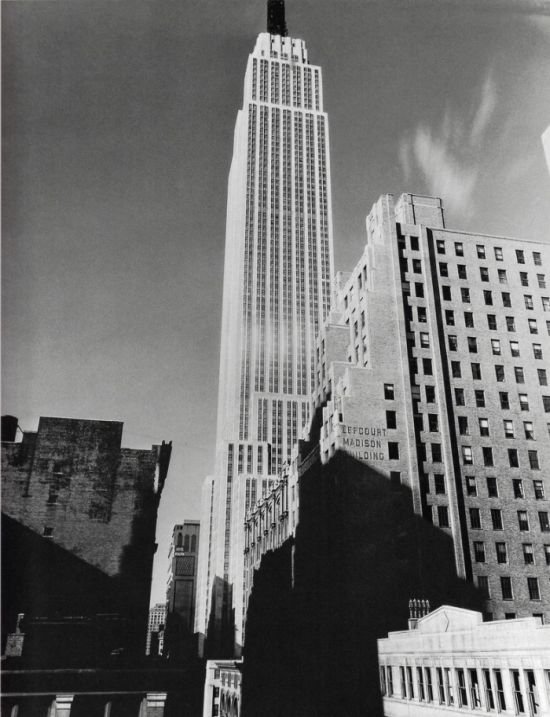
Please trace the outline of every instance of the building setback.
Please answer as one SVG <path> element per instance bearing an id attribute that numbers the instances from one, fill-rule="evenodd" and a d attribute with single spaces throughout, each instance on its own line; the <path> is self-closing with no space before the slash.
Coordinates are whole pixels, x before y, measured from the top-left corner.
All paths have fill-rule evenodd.
<path id="1" fill-rule="evenodd" d="M 203 536 L 200 553 L 196 630 L 205 637 L 210 626 L 208 653 L 217 658 L 239 654 L 243 639 L 243 522 L 246 510 L 272 486 L 309 417 L 310 395 L 314 385 L 314 339 L 329 310 L 333 263 L 328 123 L 323 107 L 321 68 L 309 63 L 305 42 L 287 36 L 282 0 L 268 0 L 268 32 L 259 35 L 247 65 L 242 108 L 237 117 L 228 192 L 216 459 L 215 474 L 205 480 L 202 514 Z"/>

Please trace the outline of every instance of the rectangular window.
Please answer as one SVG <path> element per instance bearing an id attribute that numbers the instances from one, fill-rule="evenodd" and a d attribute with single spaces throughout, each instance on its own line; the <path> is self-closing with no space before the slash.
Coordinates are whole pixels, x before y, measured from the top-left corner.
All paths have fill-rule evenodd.
<path id="1" fill-rule="evenodd" d="M 458 667 L 456 670 L 458 685 L 458 703 L 459 707 L 468 707 L 467 691 L 466 686 L 465 679 L 464 670 Z"/>
<path id="2" fill-rule="evenodd" d="M 439 264 L 439 272 L 442 277 L 448 277 L 448 267 L 447 263 L 441 262 Z"/>
<path id="3" fill-rule="evenodd" d="M 488 497 L 499 497 L 498 489 L 498 485 L 496 477 L 487 477 L 486 480 Z"/>
<path id="4" fill-rule="evenodd" d="M 514 498 L 519 499 L 523 499 L 524 497 L 523 483 L 522 479 L 513 479 L 512 482 L 513 490 L 514 494 Z"/>
<path id="5" fill-rule="evenodd" d="M 548 384 L 547 373 L 546 369 L 537 369 L 537 373 L 539 385 L 543 386 L 547 386 Z"/>
<path id="6" fill-rule="evenodd" d="M 461 279 L 467 279 L 467 273 L 466 266 L 464 265 L 460 264 L 458 265 L 457 266 L 457 270 L 458 278 Z"/>
<path id="7" fill-rule="evenodd" d="M 481 530 L 481 516 L 479 508 L 469 508 L 470 523 L 471 529 L 477 530 Z"/>
<path id="8" fill-rule="evenodd" d="M 506 322 L 507 330 L 510 332 L 515 332 L 515 318 L 512 316 L 507 316 L 506 318 Z"/>
<path id="9" fill-rule="evenodd" d="M 435 387 L 430 385 L 426 385 L 425 387 L 425 391 L 426 403 L 435 403 Z"/>
<path id="10" fill-rule="evenodd" d="M 458 420 L 459 434 L 462 435 L 468 435 L 470 434 L 468 421 L 468 417 L 466 416 L 458 416 Z"/>
<path id="11" fill-rule="evenodd" d="M 421 273 L 422 271 L 421 260 L 419 259 L 414 259 L 412 260 L 413 272 L 416 273 Z"/>
<path id="12" fill-rule="evenodd" d="M 481 436 L 489 436 L 489 423 L 487 418 L 480 418 L 478 419 L 479 425 L 479 431 Z"/>
<path id="13" fill-rule="evenodd" d="M 537 577 L 528 577 L 527 580 L 529 596 L 529 600 L 540 600 L 540 593 L 538 581 Z"/>
<path id="14" fill-rule="evenodd" d="M 524 371 L 523 367 L 514 367 L 514 371 L 515 379 L 516 383 L 521 384 L 525 383 Z"/>
<path id="15" fill-rule="evenodd" d="M 455 388 L 455 404 L 458 406 L 464 406 L 465 404 L 464 389 L 459 388 Z M 550 412 L 550 396 L 549 399 L 549 407 L 548 411 Z"/>
<path id="16" fill-rule="evenodd" d="M 547 511 L 540 511 L 538 512 L 540 528 L 542 532 L 550 532 L 549 516 Z"/>
<path id="17" fill-rule="evenodd" d="M 422 361 L 423 367 L 423 371 L 424 375 L 433 375 L 432 363 L 431 359 L 427 358 L 423 358 Z"/>
<path id="18" fill-rule="evenodd" d="M 483 541 L 473 541 L 474 555 L 474 559 L 476 563 L 485 563 L 485 547 Z"/>
<path id="19" fill-rule="evenodd" d="M 517 449 L 510 448 L 512 449 L 508 449 L 508 455 L 509 463 L 510 467 L 516 468 L 519 467 L 519 460 L 518 453 Z"/>
<path id="20" fill-rule="evenodd" d="M 532 253 L 533 257 L 533 261 L 535 265 L 540 266 L 542 265 L 541 253 L 539 252 L 534 252 Z"/>
<path id="21" fill-rule="evenodd" d="M 505 698 L 502 678 L 500 669 L 494 669 L 493 674 L 495 679 L 496 687 L 497 704 L 500 711 L 506 711 L 506 703 Z M 510 594 L 511 592 L 511 584 L 510 586 Z"/>
<path id="22" fill-rule="evenodd" d="M 504 365 L 495 365 L 495 371 L 496 381 L 499 382 L 504 382 L 505 380 L 505 372 Z"/>
<path id="23" fill-rule="evenodd" d="M 528 286 L 529 284 L 528 277 L 528 273 L 526 272 L 520 272 L 520 282 L 522 286 Z"/>
<path id="24" fill-rule="evenodd" d="M 464 312 L 464 319 L 465 327 L 468 328 L 474 328 L 474 322 L 473 313 L 471 312 Z"/>
<path id="25" fill-rule="evenodd" d="M 482 390 L 475 390 L 474 394 L 475 396 L 476 406 L 479 407 L 485 407 L 485 402 L 484 391 Z"/>
<path id="26" fill-rule="evenodd" d="M 467 339 L 468 345 L 468 349 L 470 353 L 477 353 L 477 341 L 476 337 L 468 337 Z"/>
<path id="27" fill-rule="evenodd" d="M 520 406 L 520 410 L 524 411 L 528 411 L 529 409 L 528 395 L 526 394 L 518 394 L 519 402 Z"/>
<path id="28" fill-rule="evenodd" d="M 438 517 L 438 523 L 440 527 L 449 527 L 449 521 L 448 510 L 447 506 L 441 506 L 441 505 L 437 507 Z"/>
<path id="29" fill-rule="evenodd" d="M 427 321 L 427 316 L 426 307 L 417 306 L 417 319 L 419 323 L 426 323 Z"/>
<path id="30" fill-rule="evenodd" d="M 501 349 L 500 340 L 498 339 L 491 339 L 491 346 L 493 355 L 501 355 Z"/>
<path id="31" fill-rule="evenodd" d="M 442 668 L 438 667 L 437 666 L 436 670 L 438 690 L 439 704 L 445 704 L 446 701 L 445 696 L 445 691 L 443 677 L 443 672 Z"/>
<path id="32" fill-rule="evenodd" d="M 452 296 L 451 287 L 448 285 L 443 285 L 442 288 L 442 296 L 443 300 L 447 301 L 451 301 L 452 300 Z"/>
<path id="33" fill-rule="evenodd" d="M 525 262 L 524 255 L 524 251 L 522 250 L 516 250 L 516 255 L 517 263 L 520 264 L 524 264 Z"/>
<path id="34" fill-rule="evenodd" d="M 484 267 L 480 267 L 480 277 L 482 282 L 488 282 L 489 280 L 489 273 L 488 268 Z"/>
<path id="35" fill-rule="evenodd" d="M 441 254 L 445 254 L 446 253 L 445 248 L 445 244 L 444 240 L 436 240 L 436 243 L 437 253 Z"/>
<path id="36" fill-rule="evenodd" d="M 431 667 L 426 667 L 424 668 L 426 687 L 426 700 L 429 702 L 433 702 L 434 698 L 433 692 Z"/>
<path id="37" fill-rule="evenodd" d="M 502 269 L 498 269 L 498 273 L 499 283 L 503 284 L 507 284 L 507 277 L 506 270 Z"/>
<path id="38" fill-rule="evenodd" d="M 392 460 L 398 460 L 399 458 L 399 444 L 396 442 L 388 442 L 388 451 L 389 459 Z"/>
<path id="39" fill-rule="evenodd" d="M 497 559 L 497 563 L 502 564 L 508 562 L 507 551 L 507 547 L 505 542 L 496 542 L 495 545 L 496 555 Z"/>
<path id="40" fill-rule="evenodd" d="M 437 443 L 432 443 L 431 445 L 432 459 L 434 462 L 441 462 L 442 460 L 442 455 L 441 444 Z"/>
<path id="41" fill-rule="evenodd" d="M 456 256 L 463 256 L 463 243 L 459 242 L 455 242 L 454 247 L 455 245 L 455 252 Z"/>
<path id="42" fill-rule="evenodd" d="M 386 427 L 389 429 L 395 429 L 396 427 L 396 411 L 390 410 L 386 412 Z"/>
<path id="43" fill-rule="evenodd" d="M 510 408 L 508 392 L 499 392 L 499 396 L 501 409 L 502 409 L 506 410 Z"/>
<path id="44" fill-rule="evenodd" d="M 455 378 L 460 378 L 461 376 L 461 366 L 459 361 L 452 361 L 451 364 L 451 369 L 452 377 Z"/>
<path id="45" fill-rule="evenodd" d="M 514 357 L 518 357 L 520 356 L 519 343 L 516 341 L 510 341 L 510 348 L 511 356 Z"/>
<path id="46" fill-rule="evenodd" d="M 484 290 L 483 292 L 485 304 L 488 305 L 493 305 L 492 292 L 489 290 Z"/>
<path id="47" fill-rule="evenodd" d="M 493 530 L 503 530 L 502 512 L 501 509 L 493 508 L 491 511 L 491 518 Z"/>
<path id="48" fill-rule="evenodd" d="M 394 398 L 394 385 L 392 384 L 384 384 L 384 398 L 388 400 L 393 400 Z"/>
<path id="49" fill-rule="evenodd" d="M 511 305 L 511 300 L 510 293 L 506 292 L 502 292 L 501 297 L 502 295 L 502 298 L 503 306 L 507 308 L 511 308 L 512 304 Z"/>
<path id="50" fill-rule="evenodd" d="M 533 299 L 531 295 L 524 295 L 524 299 L 525 307 L 526 309 L 531 310 L 534 308 L 533 301 Z"/>
<path id="51" fill-rule="evenodd" d="M 481 365 L 478 363 L 471 363 L 472 379 L 475 380 L 481 380 L 482 376 L 481 375 Z"/>
<path id="52" fill-rule="evenodd" d="M 528 453 L 528 458 L 531 471 L 532 470 L 540 470 L 540 466 L 539 462 L 538 453 L 536 450 L 529 450 Z"/>
<path id="53" fill-rule="evenodd" d="M 545 396 L 543 395 L 542 397 L 544 412 L 549 413 L 550 411 L 550 396 Z"/>
<path id="54" fill-rule="evenodd" d="M 456 351 L 458 346 L 457 337 L 456 335 L 449 335 L 448 338 L 449 351 Z"/>
<path id="55" fill-rule="evenodd" d="M 477 491 L 476 476 L 465 476 L 466 487 L 466 491 L 468 496 L 477 496 Z"/>
<path id="56" fill-rule="evenodd" d="M 541 344 L 535 344 L 534 342 L 533 347 L 533 352 L 534 358 L 538 360 L 543 358 L 542 349 Z"/>
<path id="57" fill-rule="evenodd" d="M 544 547 L 545 561 L 546 565 L 550 565 L 550 546 L 549 544 L 545 544 Z"/>
<path id="58" fill-rule="evenodd" d="M 477 576 L 477 584 L 478 588 L 483 596 L 487 599 L 490 597 L 488 577 L 486 576 Z"/>
<path id="59" fill-rule="evenodd" d="M 500 580 L 501 586 L 502 600 L 511 600 L 513 599 L 511 578 L 509 577 L 501 576 Z"/>
<path id="60" fill-rule="evenodd" d="M 466 465 L 472 465 L 473 463 L 473 457 L 472 448 L 469 446 L 462 446 L 462 452 L 463 464 Z"/>
<path id="61" fill-rule="evenodd" d="M 419 692 L 418 696 L 420 701 L 425 701 L 425 692 L 423 675 L 423 671 L 422 667 L 417 667 L 417 672 L 418 692 Z"/>
<path id="62" fill-rule="evenodd" d="M 489 330 L 497 330 L 497 320 L 496 315 L 490 314 L 488 314 L 487 317 L 488 326 Z"/>
<path id="63" fill-rule="evenodd" d="M 469 289 L 465 287 L 461 287 L 460 292 L 461 290 L 461 298 L 463 303 L 470 303 L 470 293 Z"/>
<path id="64" fill-rule="evenodd" d="M 546 279 L 544 274 L 537 274 L 537 279 L 538 287 L 544 289 L 546 288 Z"/>
<path id="65" fill-rule="evenodd" d="M 544 485 L 542 480 L 534 480 L 533 483 L 534 495 L 536 500 L 542 500 L 545 498 Z"/>
<path id="66" fill-rule="evenodd" d="M 428 426 L 429 426 L 428 430 L 431 432 L 438 432 L 439 430 L 438 419 L 438 414 L 428 414 Z"/>
<path id="67" fill-rule="evenodd" d="M 525 543 L 522 545 L 524 564 L 529 565 L 534 564 L 534 556 L 533 545 L 530 543 Z"/>
<path id="68" fill-rule="evenodd" d="M 476 245 L 477 255 L 478 259 L 484 259 L 486 258 L 486 254 L 484 245 Z"/>
<path id="69" fill-rule="evenodd" d="M 506 438 L 514 438 L 515 436 L 514 425 L 513 420 L 505 419 L 503 420 L 504 430 L 504 434 Z"/>
<path id="70" fill-rule="evenodd" d="M 453 310 L 446 310 L 445 313 L 445 317 L 446 325 L 453 326 L 455 325 L 454 312 Z"/>
<path id="71" fill-rule="evenodd" d="M 443 474 L 434 474 L 434 485 L 436 494 L 445 494 L 445 480 Z"/>
<path id="72" fill-rule="evenodd" d="M 518 521 L 518 526 L 520 531 L 529 531 L 529 524 L 527 511 L 523 510 L 517 511 Z"/>
<path id="73" fill-rule="evenodd" d="M 417 298 L 423 298 L 424 296 L 424 287 L 423 283 L 417 283 L 419 282 L 415 283 L 415 294 Z"/>
<path id="74" fill-rule="evenodd" d="M 503 251 L 501 247 L 494 247 L 494 249 L 495 259 L 498 261 L 502 261 L 503 259 Z"/>
<path id="75" fill-rule="evenodd" d="M 407 679 L 407 691 L 408 699 L 414 699 L 415 696 L 414 691 L 414 685 L 412 667 L 408 666 L 406 667 Z"/>

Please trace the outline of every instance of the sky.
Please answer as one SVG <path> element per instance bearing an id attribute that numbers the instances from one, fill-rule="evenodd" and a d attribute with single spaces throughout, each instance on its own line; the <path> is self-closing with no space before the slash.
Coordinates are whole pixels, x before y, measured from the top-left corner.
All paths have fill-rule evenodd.
<path id="1" fill-rule="evenodd" d="M 173 440 L 172 462 L 160 507 L 152 602 L 165 600 L 169 540 L 174 523 L 200 517 L 201 480 L 213 469 L 214 457 L 227 181 L 237 109 L 241 106 L 245 65 L 258 33 L 265 30 L 265 0 L 10 0 L 2 3 L 3 41 L 3 91 L 2 412 L 17 415 L 23 430 L 36 430 L 39 415 L 124 421 L 125 447 L 146 448 L 163 440 Z M 550 241 L 550 179 L 539 137 L 550 123 L 550 2 L 538 0 L 286 0 L 288 34 L 306 40 L 310 61 L 323 67 L 325 108 L 329 115 L 336 269 L 350 270 L 363 252 L 366 214 L 381 194 L 411 192 L 443 197 L 448 228 Z"/>

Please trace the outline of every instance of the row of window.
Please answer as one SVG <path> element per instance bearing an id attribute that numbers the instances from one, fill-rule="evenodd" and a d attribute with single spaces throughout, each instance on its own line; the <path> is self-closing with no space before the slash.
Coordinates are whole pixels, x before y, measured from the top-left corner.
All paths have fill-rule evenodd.
<path id="1" fill-rule="evenodd" d="M 486 407 L 485 397 L 485 393 L 484 389 L 474 390 L 475 407 L 480 408 Z M 455 406 L 465 406 L 465 390 L 462 388 L 454 388 Z M 508 392 L 499 392 L 500 407 L 504 410 L 510 410 L 510 397 Z M 528 394 L 518 394 L 518 398 L 520 410 L 525 411 L 529 411 L 529 401 Z M 541 396 L 544 412 L 550 413 L 550 394 Z"/>
<path id="2" fill-rule="evenodd" d="M 504 564 L 509 562 L 507 542 L 495 542 L 495 554 L 497 563 Z M 474 559 L 476 563 L 486 563 L 486 549 L 485 542 L 481 541 L 473 541 L 473 547 Z M 533 543 L 522 543 L 522 549 L 523 561 L 525 565 L 535 565 L 535 555 Z M 545 564 L 550 566 L 550 545 L 544 545 L 544 552 Z"/>
<path id="3" fill-rule="evenodd" d="M 495 465 L 493 447 L 489 446 L 481 446 L 482 458 L 482 464 L 487 467 L 491 467 Z M 540 470 L 540 462 L 537 450 L 527 450 L 527 457 L 530 470 Z M 474 454 L 471 446 L 461 446 L 462 460 L 463 465 L 474 465 Z M 509 467 L 516 468 L 520 467 L 519 450 L 514 448 L 508 448 L 507 453 Z"/>
<path id="4" fill-rule="evenodd" d="M 525 264 L 525 257 L 530 253 L 523 250 L 516 249 L 515 254 L 516 260 L 518 264 Z M 542 256 L 541 252 L 531 251 L 533 264 L 536 266 L 542 266 Z M 486 259 L 487 257 L 485 245 L 477 244 L 476 249 L 478 259 Z M 464 256 L 464 246 L 462 242 L 454 242 L 455 255 L 460 257 Z M 494 247 L 494 256 L 497 261 L 504 261 L 504 253 L 502 247 Z M 444 240 L 436 240 L 437 253 L 442 254 L 446 254 L 446 245 Z M 412 242 L 411 236 L 411 249 L 413 249 Z"/>
<path id="5" fill-rule="evenodd" d="M 468 278 L 466 265 L 462 264 L 457 264 L 457 275 L 459 279 L 465 280 Z M 508 274 L 506 269 L 497 269 L 498 280 L 500 284 L 508 284 Z M 439 262 L 439 275 L 445 278 L 449 278 L 449 268 L 447 262 Z M 489 268 L 485 267 L 479 267 L 481 282 L 490 282 Z M 538 288 L 546 288 L 546 274 L 536 273 Z M 529 286 L 529 276 L 528 272 L 519 272 L 519 277 L 521 286 Z"/>
<path id="6" fill-rule="evenodd" d="M 491 498 L 499 498 L 499 488 L 497 478 L 493 476 L 486 477 L 487 496 Z M 478 493 L 477 481 L 475 476 L 465 476 L 466 492 L 469 497 L 476 497 Z M 519 499 L 525 498 L 524 482 L 529 483 L 521 479 L 512 479 L 512 486 L 514 498 Z M 534 500 L 544 500 L 545 496 L 544 485 L 542 479 L 535 479 L 532 482 Z M 436 483 L 436 493 L 438 492 Z"/>
<path id="7" fill-rule="evenodd" d="M 466 311 L 463 315 L 465 328 L 475 328 L 474 316 L 473 312 Z M 449 309 L 445 311 L 445 321 L 447 326 L 455 326 L 455 310 Z M 491 330 L 498 330 L 497 316 L 493 314 L 487 314 L 487 327 Z M 539 329 L 537 319 L 528 319 L 528 323 L 529 333 L 535 335 L 539 334 Z M 515 317 L 506 317 L 507 331 L 512 332 L 516 331 Z M 418 307 L 417 315 L 419 323 L 426 323 L 426 311 L 425 307 Z M 527 308 L 533 309 L 532 297 L 524 294 L 524 300 Z M 546 323 L 547 332 L 550 336 L 550 319 Z M 511 308 L 511 303 L 507 303 L 505 308 Z"/>
<path id="8" fill-rule="evenodd" d="M 529 714 L 534 716 L 541 714 L 537 684 L 534 671 L 526 668 L 522 675 L 519 669 L 506 670 L 483 668 L 436 667 L 403 665 L 380 666 L 381 691 L 383 696 L 412 700 L 475 710 L 483 708 L 487 711 L 506 711 L 509 694 L 513 698 L 516 714 Z M 550 671 L 547 670 L 547 690 L 550 683 Z M 505 690 L 504 681 L 508 673 L 508 683 Z M 395 682 L 399 678 L 399 693 Z"/>
<path id="9" fill-rule="evenodd" d="M 482 523 L 482 518 L 481 509 L 477 507 L 468 508 L 470 524 L 470 528 L 474 530 L 483 530 L 485 526 Z M 491 526 L 492 530 L 500 531 L 504 530 L 504 521 L 502 508 L 490 508 Z M 529 517 L 527 510 L 517 510 L 517 520 L 519 531 L 526 532 L 530 530 Z M 538 518 L 541 532 L 550 532 L 550 523 L 548 511 L 538 511 Z"/>
<path id="10" fill-rule="evenodd" d="M 506 382 L 506 374 L 504 365 L 494 365 L 496 383 L 501 383 Z M 514 377 L 517 384 L 525 384 L 525 371 L 523 366 L 514 366 Z M 460 361 L 451 361 L 451 374 L 453 378 L 463 378 L 462 371 L 462 366 Z M 470 367 L 473 380 L 482 380 L 482 375 L 481 364 L 476 362 L 471 362 Z M 546 369 L 537 369 L 537 377 L 539 385 L 544 386 L 548 386 L 548 377 Z M 424 375 L 433 375 L 433 371 L 431 359 L 422 359 L 423 371 Z M 539 345 L 534 345 L 535 358 L 542 358 L 542 352 Z M 413 360 L 413 368 L 418 366 L 418 362 Z"/>
<path id="11" fill-rule="evenodd" d="M 467 416 L 457 416 L 459 434 L 462 436 L 467 436 L 471 435 L 469 419 Z M 503 433 L 506 438 L 512 439 L 516 438 L 516 431 L 513 419 L 503 419 Z M 479 435 L 485 437 L 490 436 L 489 419 L 484 417 L 479 417 L 478 420 Z M 523 434 L 525 439 L 530 440 L 535 440 L 534 426 L 532 421 L 523 421 Z"/>

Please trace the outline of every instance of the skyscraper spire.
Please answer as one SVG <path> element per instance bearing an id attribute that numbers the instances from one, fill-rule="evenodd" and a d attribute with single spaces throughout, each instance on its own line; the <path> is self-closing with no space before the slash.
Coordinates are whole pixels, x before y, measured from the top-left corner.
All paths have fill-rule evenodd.
<path id="1" fill-rule="evenodd" d="M 285 18 L 285 5 L 284 0 L 268 0 L 267 9 L 267 32 L 272 35 L 279 35 L 285 37 L 287 36 L 287 30 Z"/>

